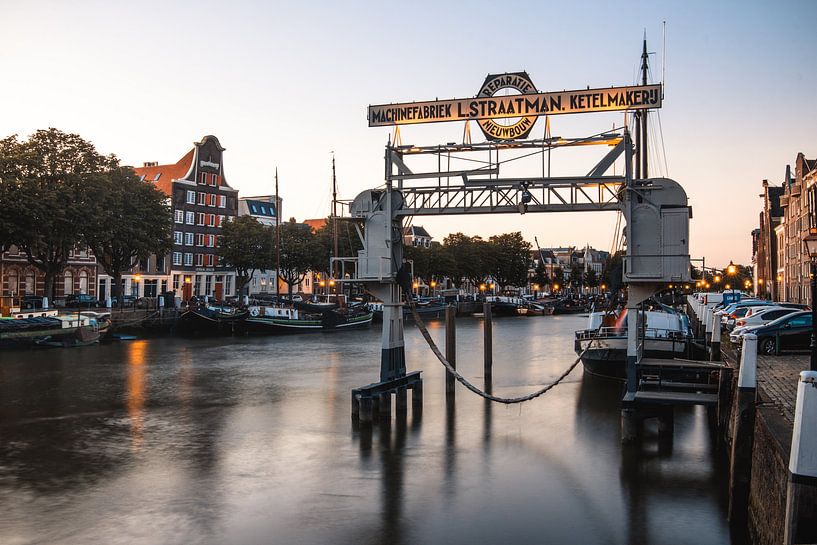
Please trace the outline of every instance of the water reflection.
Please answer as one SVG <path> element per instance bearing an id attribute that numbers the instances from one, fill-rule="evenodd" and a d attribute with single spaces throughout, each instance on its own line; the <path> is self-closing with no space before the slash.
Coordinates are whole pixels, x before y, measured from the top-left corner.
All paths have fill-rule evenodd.
<path id="1" fill-rule="evenodd" d="M 132 446 L 135 451 L 139 451 L 144 441 L 144 428 L 143 409 L 145 401 L 146 375 L 146 354 L 148 342 L 144 340 L 137 340 L 129 343 L 126 354 L 127 368 L 126 393 L 125 404 L 130 421 Z"/>

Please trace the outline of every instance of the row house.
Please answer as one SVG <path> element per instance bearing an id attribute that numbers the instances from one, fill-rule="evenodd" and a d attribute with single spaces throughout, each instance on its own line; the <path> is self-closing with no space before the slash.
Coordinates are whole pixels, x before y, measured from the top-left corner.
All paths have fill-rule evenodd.
<path id="1" fill-rule="evenodd" d="M 0 253 L 0 293 L 6 303 L 16 302 L 24 296 L 46 296 L 45 289 L 45 274 L 29 263 L 25 254 L 15 246 L 11 246 L 7 251 Z M 96 296 L 97 270 L 96 257 L 86 248 L 81 247 L 73 250 L 69 253 L 67 264 L 64 270 L 55 280 L 55 303 L 59 302 L 69 295 L 83 294 Z"/>
<path id="2" fill-rule="evenodd" d="M 776 293 L 774 294 L 776 300 L 810 304 L 810 259 L 804 248 L 803 239 L 808 233 L 809 228 L 817 227 L 817 160 L 807 160 L 803 154 L 799 153 L 796 159 L 794 176 L 790 176 L 790 169 L 787 169 L 780 200 L 783 216 L 780 224 L 775 227 L 777 247 Z"/>
<path id="3" fill-rule="evenodd" d="M 768 180 L 763 180 L 763 192 L 759 195 L 763 200 L 763 207 L 759 215 L 759 227 L 753 231 L 753 274 L 755 295 L 777 301 L 782 284 L 782 274 L 778 281 L 778 263 L 782 265 L 783 261 L 778 259 L 778 236 L 782 236 L 782 232 L 777 234 L 776 230 L 783 222 L 783 209 L 779 201 L 785 190 L 785 183 L 778 186 L 770 184 Z M 787 166 L 786 180 L 790 179 L 789 170 Z"/>
<path id="4" fill-rule="evenodd" d="M 416 225 L 412 225 L 403 228 L 403 242 L 404 246 L 423 247 L 427 248 L 431 246 L 433 238 L 423 226 Z"/>
<path id="5" fill-rule="evenodd" d="M 235 271 L 220 263 L 217 248 L 222 224 L 238 215 L 238 192 L 229 185 L 224 174 L 223 157 L 224 149 L 215 136 L 207 135 L 199 142 L 194 142 L 193 148 L 174 164 L 160 165 L 153 161 L 133 170 L 144 180 L 150 181 L 167 196 L 173 212 L 173 247 L 168 256 L 151 256 L 123 275 L 124 292 L 137 296 L 153 296 L 166 291 L 172 291 L 184 301 L 193 296 L 209 296 L 218 300 L 235 294 Z M 110 294 L 110 277 L 104 276 L 100 282 L 100 294 Z"/>

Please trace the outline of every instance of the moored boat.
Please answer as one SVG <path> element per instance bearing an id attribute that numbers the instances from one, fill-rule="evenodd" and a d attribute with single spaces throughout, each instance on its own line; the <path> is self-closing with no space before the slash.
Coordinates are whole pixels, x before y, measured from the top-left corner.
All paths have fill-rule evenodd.
<path id="1" fill-rule="evenodd" d="M 353 329 L 368 326 L 373 318 L 373 313 L 364 305 L 354 305 L 339 307 L 333 305 L 329 308 L 320 309 L 318 305 L 304 305 L 307 309 L 290 306 L 262 306 L 254 305 L 249 308 L 249 314 L 244 323 L 247 333 L 276 334 L 281 334 L 316 331 Z"/>
<path id="2" fill-rule="evenodd" d="M 248 311 L 229 307 L 220 307 L 202 305 L 189 308 L 181 314 L 176 324 L 176 332 L 183 335 L 228 335 L 243 331 L 243 324 L 249 315 Z"/>
<path id="3" fill-rule="evenodd" d="M 593 312 L 589 315 L 586 329 L 575 331 L 574 351 L 579 355 L 586 372 L 596 375 L 623 380 L 625 375 L 627 343 L 626 310 L 619 315 L 602 312 Z M 669 359 L 687 356 L 692 340 L 688 322 L 685 316 L 668 308 L 644 312 L 646 323 L 643 335 L 643 357 Z"/>

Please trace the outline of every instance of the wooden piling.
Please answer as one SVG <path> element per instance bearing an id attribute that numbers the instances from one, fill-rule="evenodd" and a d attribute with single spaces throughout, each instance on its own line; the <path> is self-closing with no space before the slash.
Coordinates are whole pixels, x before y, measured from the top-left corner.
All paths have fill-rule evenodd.
<path id="1" fill-rule="evenodd" d="M 373 398 L 368 396 L 359 398 L 359 413 L 360 423 L 366 425 L 371 425 L 373 418 Z"/>
<path id="2" fill-rule="evenodd" d="M 404 385 L 397 388 L 395 398 L 396 415 L 400 417 L 405 418 L 407 411 L 407 389 Z"/>
<path id="3" fill-rule="evenodd" d="M 483 306 L 483 312 L 484 316 L 483 321 L 484 343 L 484 380 L 486 388 L 489 388 L 492 380 L 492 319 L 491 302 L 485 302 Z"/>
<path id="4" fill-rule="evenodd" d="M 359 392 L 356 390 L 352 390 L 351 399 L 351 403 L 352 407 L 351 416 L 353 421 L 359 421 L 360 417 L 360 403 L 358 398 Z"/>
<path id="5" fill-rule="evenodd" d="M 391 392 L 387 391 L 379 394 L 379 419 L 383 422 L 391 422 Z"/>
<path id="6" fill-rule="evenodd" d="M 415 420 L 422 416 L 423 406 L 423 388 L 422 381 L 418 381 L 413 385 L 412 390 L 412 418 Z"/>
<path id="7" fill-rule="evenodd" d="M 452 305 L 446 306 L 446 339 L 445 350 L 446 360 L 450 363 L 452 367 L 456 369 L 456 307 Z M 446 369 L 446 397 L 453 400 L 455 391 L 455 378 L 453 374 Z"/>

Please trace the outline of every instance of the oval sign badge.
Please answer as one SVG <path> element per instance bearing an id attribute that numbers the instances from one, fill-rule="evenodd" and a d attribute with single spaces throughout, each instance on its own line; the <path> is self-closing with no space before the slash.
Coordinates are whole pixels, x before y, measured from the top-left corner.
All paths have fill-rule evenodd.
<path id="1" fill-rule="evenodd" d="M 537 89 L 526 72 L 515 72 L 517 73 L 494 74 L 488 74 L 477 96 L 482 97 L 491 97 L 505 89 L 512 89 L 521 94 L 530 94 L 537 93 Z M 483 119 L 478 121 L 479 126 L 489 140 L 510 140 L 526 138 L 531 131 L 538 116 L 517 117 L 516 123 L 508 124 L 502 124 L 500 119 Z M 502 111 L 491 112 L 499 118 L 503 115 L 507 115 L 507 119 L 513 119 L 516 112 L 512 100 L 506 108 L 501 103 L 499 107 Z"/>

